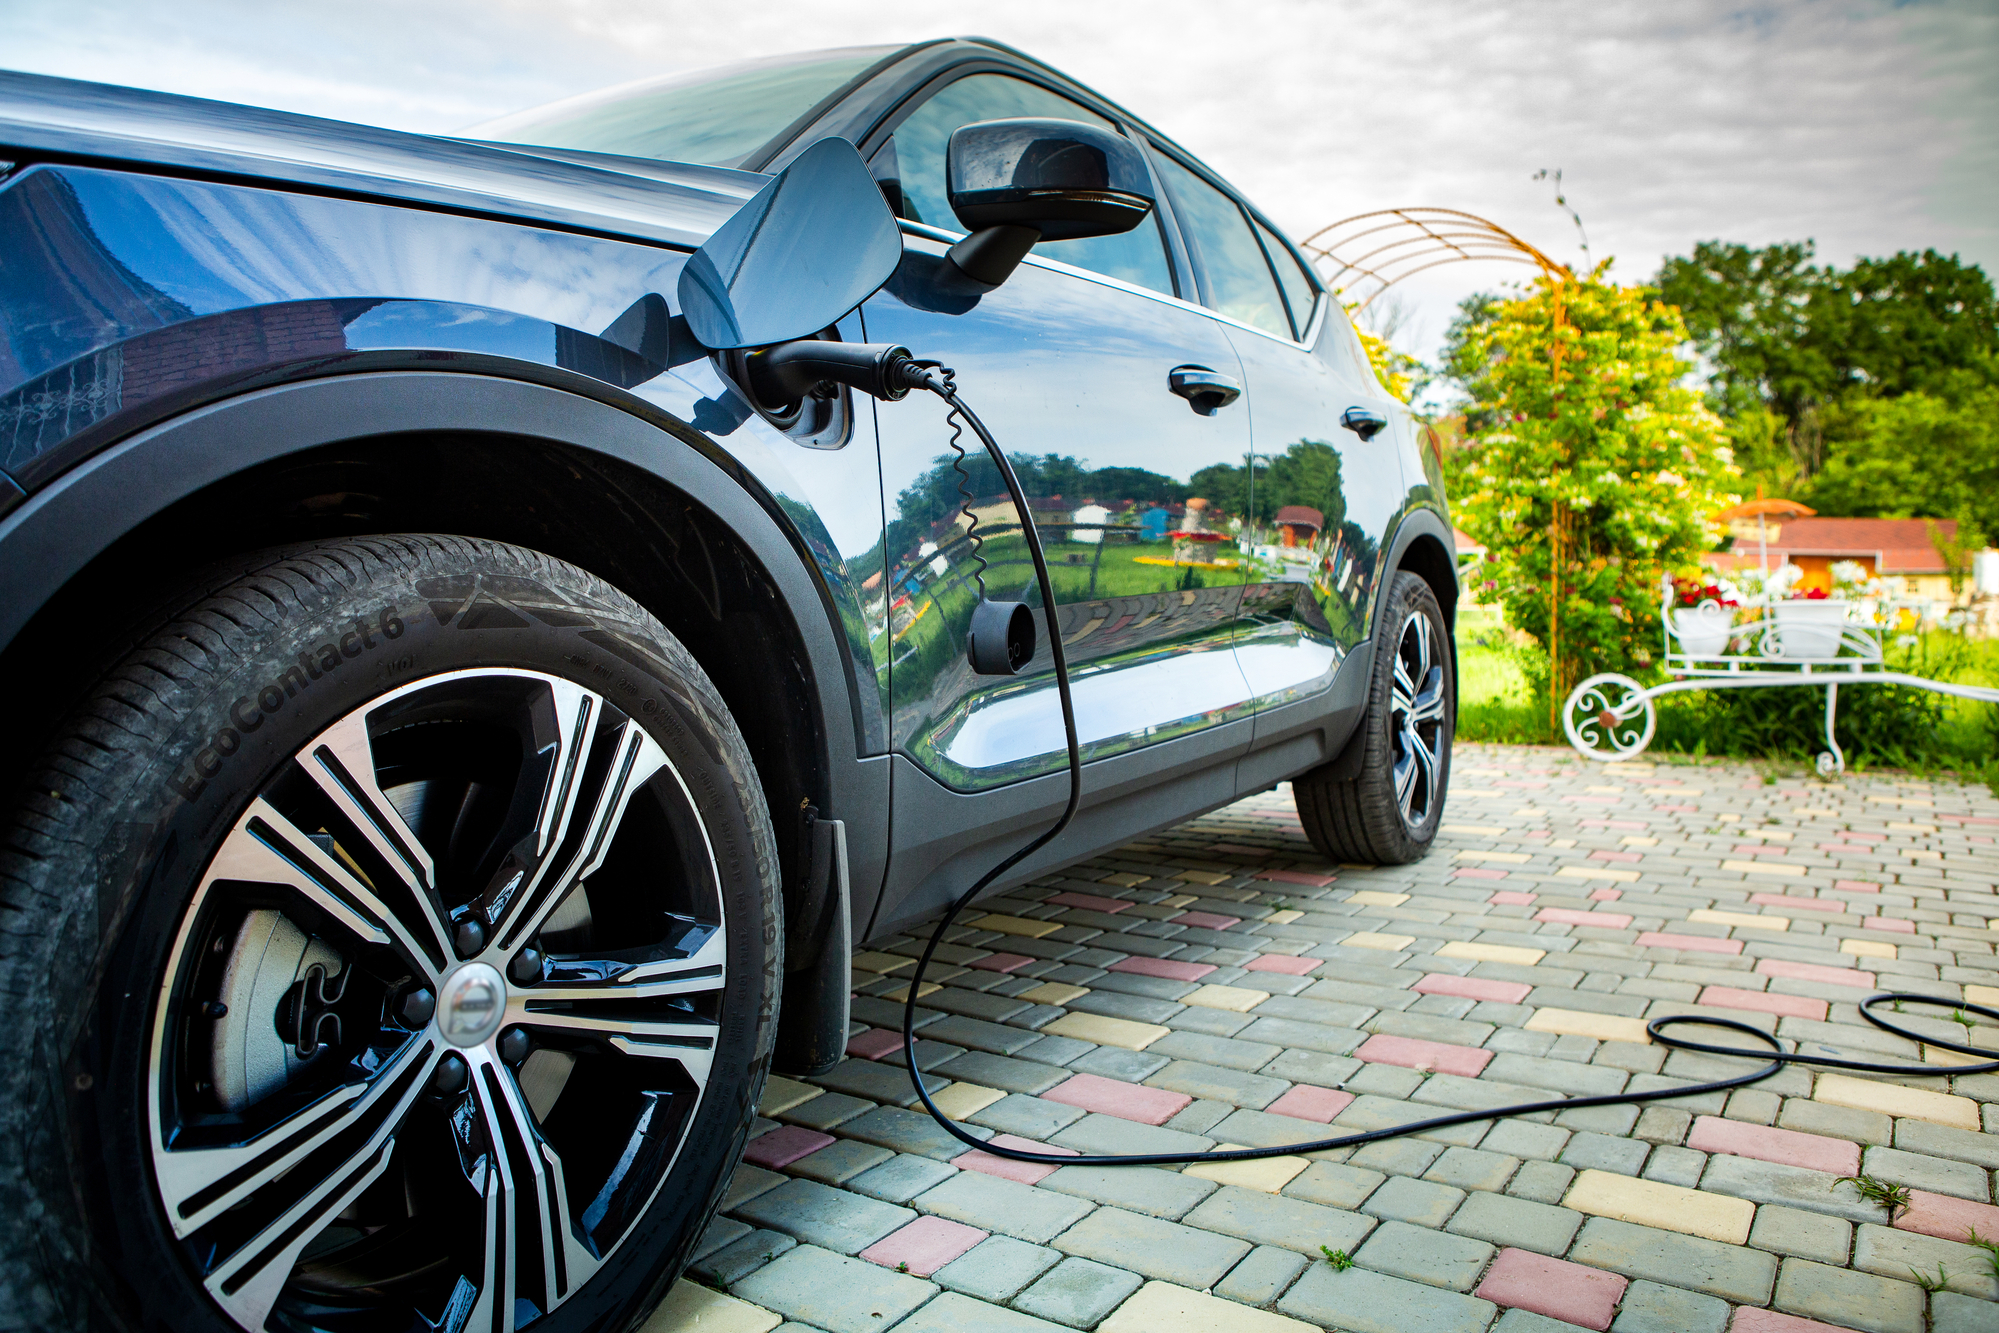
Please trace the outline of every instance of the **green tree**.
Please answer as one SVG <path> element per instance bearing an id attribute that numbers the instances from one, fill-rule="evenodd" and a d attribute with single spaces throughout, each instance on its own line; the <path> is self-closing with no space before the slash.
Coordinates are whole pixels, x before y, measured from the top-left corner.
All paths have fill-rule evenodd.
<path id="1" fill-rule="evenodd" d="M 1999 387 L 1984 386 L 1950 397 L 1917 391 L 1892 398 L 1864 399 L 1849 406 L 1840 424 L 1841 446 L 1806 492 L 1811 503 L 1824 512 L 1858 516 L 1903 517 L 1954 517 L 1985 534 L 1999 534 Z"/>
<path id="2" fill-rule="evenodd" d="M 1474 298 L 1450 338 L 1448 372 L 1470 398 L 1468 443 L 1449 457 L 1457 522 L 1491 550 L 1486 574 L 1513 624 L 1558 651 L 1550 690 L 1557 699 L 1580 678 L 1599 670 L 1631 670 L 1648 661 L 1658 642 L 1658 591 L 1661 575 L 1693 564 L 1715 542 L 1708 516 L 1728 503 L 1735 470 L 1720 420 L 1685 382 L 1690 367 L 1677 353 L 1688 337 L 1678 314 L 1638 288 L 1605 283 L 1599 271 L 1588 277 L 1542 278 L 1517 299 Z"/>

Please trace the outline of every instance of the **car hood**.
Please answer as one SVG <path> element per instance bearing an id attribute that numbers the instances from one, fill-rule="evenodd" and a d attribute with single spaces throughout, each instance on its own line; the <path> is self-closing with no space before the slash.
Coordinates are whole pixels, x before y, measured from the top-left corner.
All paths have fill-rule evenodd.
<path id="1" fill-rule="evenodd" d="M 699 245 L 767 179 L 754 172 L 421 135 L 229 103 L 11 71 L 0 71 L 0 162 L 82 161 L 381 200 L 693 248 Z"/>

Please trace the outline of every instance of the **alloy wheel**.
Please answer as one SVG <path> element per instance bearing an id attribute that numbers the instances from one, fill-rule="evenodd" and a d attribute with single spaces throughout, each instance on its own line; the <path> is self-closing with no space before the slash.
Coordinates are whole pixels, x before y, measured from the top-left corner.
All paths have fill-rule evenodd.
<path id="1" fill-rule="evenodd" d="M 1407 619 L 1398 647 L 1390 690 L 1390 729 L 1394 747 L 1393 775 L 1396 800 L 1405 825 L 1413 829 L 1421 826 L 1429 817 L 1438 795 L 1445 735 L 1445 686 L 1437 636 L 1428 617 L 1418 612 Z"/>
<path id="2" fill-rule="evenodd" d="M 399 689 L 342 718 L 303 747 L 251 800 L 212 858 L 182 919 L 157 996 L 148 1074 L 153 1182 L 168 1225 L 212 1298 L 241 1328 L 498 1330 L 525 1326 L 564 1303 L 610 1258 L 664 1185 L 708 1082 L 722 1015 L 726 936 L 719 872 L 698 807 L 672 762 L 640 725 L 585 687 L 541 672 L 493 669 L 449 673 Z"/>

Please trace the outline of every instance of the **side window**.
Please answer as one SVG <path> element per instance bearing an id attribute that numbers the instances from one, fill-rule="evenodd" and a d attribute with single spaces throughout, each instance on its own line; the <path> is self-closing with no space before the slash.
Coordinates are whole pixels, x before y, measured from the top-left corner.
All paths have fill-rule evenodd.
<path id="1" fill-rule="evenodd" d="M 1153 155 L 1156 168 L 1165 179 L 1182 231 L 1196 255 L 1211 307 L 1225 315 L 1284 337 L 1293 336 L 1286 309 L 1262 247 L 1238 203 L 1157 148 Z"/>
<path id="2" fill-rule="evenodd" d="M 955 231 L 963 229 L 949 205 L 946 182 L 946 154 L 951 133 L 963 125 L 995 119 L 1034 117 L 1075 120 L 1117 131 L 1117 127 L 1079 104 L 1035 84 L 1000 74 L 975 74 L 954 81 L 924 102 L 895 131 L 892 138 L 903 204 L 901 215 L 909 220 Z M 1175 292 L 1158 222 L 1150 218 L 1123 235 L 1041 243 L 1032 253 L 1171 295 Z"/>
<path id="3" fill-rule="evenodd" d="M 1295 334 L 1301 341 L 1310 324 L 1318 289 L 1316 282 L 1285 242 L 1260 221 L 1253 218 L 1253 222 L 1276 274 L 1290 312 Z"/>

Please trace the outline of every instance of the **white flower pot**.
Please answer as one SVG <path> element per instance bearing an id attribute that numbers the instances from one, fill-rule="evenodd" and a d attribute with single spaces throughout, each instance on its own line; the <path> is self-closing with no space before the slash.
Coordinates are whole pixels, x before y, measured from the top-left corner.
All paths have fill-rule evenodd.
<path id="1" fill-rule="evenodd" d="M 1726 654 L 1733 627 L 1733 610 L 1716 606 L 1676 607 L 1672 612 L 1674 633 L 1684 654 L 1697 658 L 1714 658 Z"/>
<path id="2" fill-rule="evenodd" d="M 1838 656 L 1841 647 L 1842 631 L 1850 610 L 1850 603 L 1837 599 L 1781 601 L 1773 606 L 1780 652 L 1787 658 L 1828 658 Z"/>

